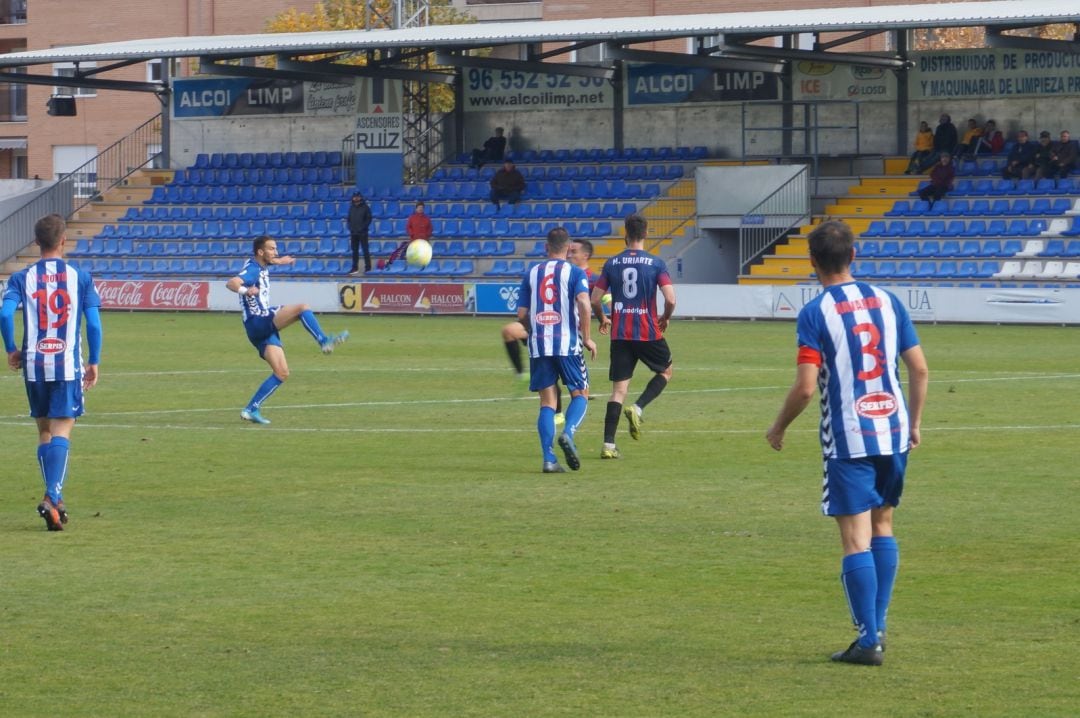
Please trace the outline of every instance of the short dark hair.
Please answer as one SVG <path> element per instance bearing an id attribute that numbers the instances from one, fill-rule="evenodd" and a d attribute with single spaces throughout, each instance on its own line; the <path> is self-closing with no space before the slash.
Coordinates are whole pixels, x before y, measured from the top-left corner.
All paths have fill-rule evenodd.
<path id="1" fill-rule="evenodd" d="M 625 218 L 624 223 L 624 227 L 627 238 L 633 240 L 644 240 L 647 234 L 648 221 L 644 216 L 638 213 L 632 213 Z"/>
<path id="2" fill-rule="evenodd" d="M 594 245 L 588 239 L 580 238 L 576 238 L 571 241 L 580 245 L 591 259 L 594 252 Z"/>
<path id="3" fill-rule="evenodd" d="M 850 265 L 854 240 L 854 236 L 849 226 L 842 221 L 832 220 L 823 222 L 813 229 L 808 236 L 809 250 L 819 273 L 836 274 L 843 272 Z"/>
<path id="4" fill-rule="evenodd" d="M 66 231 L 66 222 L 62 216 L 54 213 L 45 216 L 38 220 L 34 226 L 35 242 L 42 250 L 55 250 L 60 244 L 60 240 L 64 235 Z"/>
<path id="5" fill-rule="evenodd" d="M 252 243 L 252 254 L 258 253 L 262 249 L 268 241 L 272 241 L 271 237 L 267 235 L 263 235 L 254 239 Z"/>
<path id="6" fill-rule="evenodd" d="M 561 226 L 552 228 L 547 234 L 546 243 L 549 252 L 558 252 L 566 248 L 569 243 L 569 235 L 566 229 Z"/>

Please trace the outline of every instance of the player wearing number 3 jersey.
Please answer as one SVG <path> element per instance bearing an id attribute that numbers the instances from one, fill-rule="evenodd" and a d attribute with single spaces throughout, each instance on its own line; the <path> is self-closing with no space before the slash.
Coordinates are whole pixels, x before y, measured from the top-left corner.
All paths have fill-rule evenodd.
<path id="1" fill-rule="evenodd" d="M 639 214 L 630 214 L 624 221 L 626 250 L 606 261 L 592 292 L 593 313 L 600 319 L 599 333 L 611 335 L 609 379 L 613 382 L 612 393 L 606 409 L 601 459 L 619 458 L 615 436 L 621 413 L 627 417 L 631 439 L 639 439 L 641 432 L 642 410 L 662 392 L 672 377 L 672 359 L 670 350 L 663 335 L 675 308 L 675 292 L 664 261 L 643 249 L 647 233 L 647 220 Z M 630 381 L 639 360 L 655 374 L 633 406 L 623 408 Z M 611 295 L 611 320 L 603 313 L 602 298 L 609 290 Z M 658 317 L 657 293 L 664 295 L 664 312 Z"/>
<path id="2" fill-rule="evenodd" d="M 852 231 L 842 222 L 831 221 L 820 224 L 808 237 L 811 262 L 824 288 L 822 293 L 803 307 L 797 318 L 798 359 L 796 379 L 766 439 L 775 450 L 782 450 L 786 429 L 811 401 L 816 387 L 821 393 L 820 439 L 824 462 L 822 512 L 837 520 L 843 549 L 841 578 L 858 637 L 846 650 L 833 654 L 832 660 L 877 666 L 883 663 L 885 624 L 898 564 L 898 546 L 893 533 L 893 514 L 903 491 L 908 452 L 919 445 L 921 416 L 928 386 L 928 369 L 916 332 L 904 305 L 892 294 L 876 286 L 854 280 L 849 269 L 855 253 Z M 908 372 L 908 395 L 906 403 L 899 374 L 902 361 Z"/>
<path id="3" fill-rule="evenodd" d="M 12 275 L 5 290 L 0 315 L 0 327 L 11 370 L 23 369 L 31 415 L 36 421 L 39 433 L 37 460 L 45 485 L 45 494 L 37 509 L 50 531 L 61 531 L 68 518 L 62 496 L 67 469 L 70 437 L 76 418 L 83 414 L 83 391 L 97 384 L 101 346 L 100 299 L 89 274 L 63 260 L 63 251 L 66 239 L 66 224 L 61 216 L 53 214 L 40 219 L 35 226 L 35 241 L 40 248 L 41 259 L 29 267 Z M 23 307 L 23 340 L 21 350 L 15 347 L 14 315 L 20 303 Z M 86 366 L 82 366 L 80 333 L 85 319 L 89 355 Z"/>

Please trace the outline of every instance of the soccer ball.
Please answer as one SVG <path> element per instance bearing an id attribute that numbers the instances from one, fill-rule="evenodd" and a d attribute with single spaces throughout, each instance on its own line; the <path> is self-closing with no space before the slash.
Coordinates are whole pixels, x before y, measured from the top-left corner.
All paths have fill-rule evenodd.
<path id="1" fill-rule="evenodd" d="M 406 250 L 406 261 L 408 265 L 421 269 L 427 266 L 430 262 L 432 258 L 432 248 L 430 243 L 423 239 L 417 239 L 410 242 Z"/>

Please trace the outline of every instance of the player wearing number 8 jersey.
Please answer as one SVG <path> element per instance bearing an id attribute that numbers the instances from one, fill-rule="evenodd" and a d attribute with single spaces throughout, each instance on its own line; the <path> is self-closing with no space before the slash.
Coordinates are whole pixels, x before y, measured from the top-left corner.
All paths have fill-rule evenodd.
<path id="1" fill-rule="evenodd" d="M 41 251 L 41 259 L 29 267 L 11 275 L 0 310 L 0 327 L 11 370 L 23 369 L 31 415 L 36 421 L 39 434 L 37 460 L 45 485 L 45 494 L 37 509 L 50 531 L 61 531 L 68 518 L 61 494 L 67 471 L 70 437 L 76 418 L 83 414 L 83 391 L 97 384 L 101 345 L 100 300 L 89 274 L 64 261 L 63 252 L 66 236 L 66 224 L 61 216 L 53 214 L 40 219 L 35 226 L 35 240 Z M 15 347 L 14 315 L 20 303 L 23 307 L 23 340 L 21 350 Z M 86 366 L 82 366 L 80 336 L 85 319 L 89 357 Z"/>
<path id="2" fill-rule="evenodd" d="M 660 395 L 672 377 L 672 359 L 670 350 L 663 334 L 674 311 L 676 300 L 674 289 L 664 261 L 643 249 L 647 233 L 647 220 L 639 214 L 630 214 L 624 221 L 626 250 L 607 261 L 594 285 L 592 296 L 593 311 L 600 319 L 600 334 L 611 334 L 609 378 L 614 385 L 606 410 L 601 458 L 612 459 L 620 456 L 614 440 L 621 413 L 627 417 L 631 439 L 640 438 L 643 409 Z M 623 408 L 630 381 L 639 360 L 655 373 L 643 392 L 633 405 Z M 611 319 L 603 314 L 602 298 L 609 290 L 611 295 Z M 658 316 L 657 293 L 664 295 L 663 315 Z"/>
<path id="3" fill-rule="evenodd" d="M 786 429 L 811 401 L 816 387 L 821 393 L 820 438 L 824 461 L 822 512 L 837 520 L 843 551 L 841 578 L 858 638 L 846 650 L 833 654 L 832 660 L 877 666 L 883 662 L 885 624 L 898 564 L 898 546 L 893 533 L 893 514 L 903 491 L 908 452 L 919 445 L 921 417 L 928 384 L 928 369 L 916 332 L 904 305 L 893 295 L 878 287 L 854 280 L 850 272 L 855 243 L 850 229 L 840 221 L 823 222 L 809 236 L 810 260 L 825 290 L 800 311 L 797 321 L 798 355 L 796 380 L 766 438 L 773 449 L 782 450 Z M 899 365 L 902 361 L 908 372 L 908 402 L 902 392 Z"/>

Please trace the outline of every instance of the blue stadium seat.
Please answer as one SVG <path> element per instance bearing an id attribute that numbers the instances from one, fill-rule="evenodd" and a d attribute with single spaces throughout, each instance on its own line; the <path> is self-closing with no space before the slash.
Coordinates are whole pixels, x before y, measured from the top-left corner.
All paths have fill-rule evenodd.
<path id="1" fill-rule="evenodd" d="M 528 257 L 542 257 L 546 255 L 545 241 L 536 241 L 532 249 L 528 250 L 524 255 Z M 1076 243 L 1080 246 L 1080 240 Z"/>
<path id="2" fill-rule="evenodd" d="M 933 278 L 942 279 L 951 279 L 956 277 L 958 273 L 957 263 L 954 261 L 944 261 L 936 265 L 936 270 Z"/>
<path id="3" fill-rule="evenodd" d="M 893 207 L 885 212 L 884 215 L 888 217 L 899 217 L 908 216 L 911 212 L 911 202 L 904 200 L 899 200 L 894 203 Z"/>
<path id="4" fill-rule="evenodd" d="M 508 261 L 504 260 L 495 260 L 490 270 L 483 272 L 484 276 L 497 276 L 506 275 L 509 271 Z"/>
<path id="5" fill-rule="evenodd" d="M 958 240 L 947 240 L 942 243 L 939 252 L 939 256 L 946 257 L 954 257 L 961 256 L 961 248 Z"/>
<path id="6" fill-rule="evenodd" d="M 1002 236 L 1007 234 L 1007 227 L 1006 220 L 1002 219 L 995 219 L 988 222 L 983 236 Z"/>
<path id="7" fill-rule="evenodd" d="M 981 243 L 979 253 L 977 256 L 984 257 L 991 257 L 1000 256 L 1002 252 L 1001 244 L 999 240 L 989 240 Z"/>
<path id="8" fill-rule="evenodd" d="M 1005 240 L 1002 245 L 1001 256 L 1010 257 L 1014 256 L 1023 251 L 1023 243 L 1018 240 Z"/>
<path id="9" fill-rule="evenodd" d="M 899 257 L 913 257 L 918 255 L 920 251 L 920 242 L 913 240 L 907 240 L 901 243 L 897 251 L 892 255 Z"/>
<path id="10" fill-rule="evenodd" d="M 878 241 L 874 240 L 865 240 L 857 243 L 857 251 L 856 256 L 858 257 L 873 258 L 879 255 L 880 249 L 880 245 Z"/>
<path id="11" fill-rule="evenodd" d="M 916 253 L 914 256 L 925 258 L 938 257 L 941 253 L 941 247 L 939 242 L 935 240 L 928 240 L 920 244 Z"/>
<path id="12" fill-rule="evenodd" d="M 1048 257 L 1054 257 L 1065 256 L 1065 244 L 1064 240 L 1058 239 L 1051 239 L 1046 244 L 1043 251 L 1039 252 L 1037 256 Z"/>
<path id="13" fill-rule="evenodd" d="M 899 256 L 900 250 L 899 242 L 894 240 L 884 240 L 880 246 L 879 257 L 894 257 Z"/>
<path id="14" fill-rule="evenodd" d="M 1029 232 L 1028 224 L 1026 220 L 1022 219 L 1012 219 L 1008 224 L 1005 234 L 1008 236 L 1026 236 Z"/>

